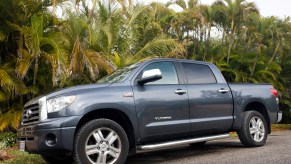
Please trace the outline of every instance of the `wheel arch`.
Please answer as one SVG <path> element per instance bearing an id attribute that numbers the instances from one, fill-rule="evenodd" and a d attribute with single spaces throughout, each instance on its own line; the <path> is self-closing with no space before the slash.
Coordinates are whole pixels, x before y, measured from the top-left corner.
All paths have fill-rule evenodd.
<path id="1" fill-rule="evenodd" d="M 83 125 L 92 120 L 100 118 L 110 119 L 110 120 L 114 121 L 120 125 L 125 131 L 127 135 L 129 143 L 129 154 L 134 154 L 136 150 L 136 144 L 135 139 L 134 130 L 132 122 L 129 118 L 127 114 L 120 110 L 115 108 L 104 108 L 100 109 L 96 109 L 86 113 L 79 121 L 76 127 L 74 137 L 78 131 Z"/>
<path id="2" fill-rule="evenodd" d="M 271 128 L 270 119 L 267 108 L 264 104 L 258 101 L 252 101 L 245 105 L 244 110 L 243 112 L 250 111 L 256 111 L 260 113 L 265 119 L 267 123 L 268 129 L 268 134 L 272 133 L 271 132 Z"/>

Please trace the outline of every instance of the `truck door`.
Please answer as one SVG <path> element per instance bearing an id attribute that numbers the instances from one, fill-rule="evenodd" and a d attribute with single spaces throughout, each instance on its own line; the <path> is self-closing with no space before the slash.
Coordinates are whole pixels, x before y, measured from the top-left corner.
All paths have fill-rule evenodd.
<path id="1" fill-rule="evenodd" d="M 147 141 L 159 139 L 163 139 L 171 137 L 176 137 L 190 134 L 189 106 L 188 101 L 188 97 L 185 85 L 179 83 L 179 79 L 177 73 L 174 63 L 169 61 L 164 61 L 160 62 L 156 62 L 147 64 L 133 80 L 139 79 L 142 75 L 144 71 L 159 69 L 162 75 L 162 79 L 152 82 L 147 83 L 143 85 L 139 85 L 134 82 L 133 87 L 134 96 L 135 100 L 138 123 L 140 134 L 142 141 Z"/>
<path id="2" fill-rule="evenodd" d="M 191 134 L 209 133 L 216 131 L 219 132 L 230 129 L 233 121 L 233 102 L 231 92 L 227 83 L 218 83 L 211 69 L 208 65 L 193 63 L 182 62 L 182 67 L 183 67 L 186 79 L 186 86 L 188 91 L 189 99 L 190 110 Z"/>

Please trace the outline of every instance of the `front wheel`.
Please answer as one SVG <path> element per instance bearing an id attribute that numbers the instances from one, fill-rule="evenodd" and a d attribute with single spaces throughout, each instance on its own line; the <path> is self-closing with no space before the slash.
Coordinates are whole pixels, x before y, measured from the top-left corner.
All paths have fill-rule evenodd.
<path id="1" fill-rule="evenodd" d="M 105 119 L 97 119 L 89 122 L 84 125 L 80 129 L 77 133 L 75 138 L 74 149 L 74 156 L 75 162 L 81 164 L 85 163 L 88 164 L 92 163 L 97 164 L 122 164 L 126 160 L 128 152 L 128 141 L 127 136 L 124 130 L 120 125 L 115 122 L 111 120 Z"/>
<path id="2" fill-rule="evenodd" d="M 244 117 L 242 122 L 242 126 L 240 130 L 237 132 L 240 140 L 242 144 L 248 147 L 255 147 L 262 146 L 266 143 L 268 131 L 267 130 L 267 124 L 265 119 L 259 112 L 255 111 L 248 111 L 244 113 Z"/>

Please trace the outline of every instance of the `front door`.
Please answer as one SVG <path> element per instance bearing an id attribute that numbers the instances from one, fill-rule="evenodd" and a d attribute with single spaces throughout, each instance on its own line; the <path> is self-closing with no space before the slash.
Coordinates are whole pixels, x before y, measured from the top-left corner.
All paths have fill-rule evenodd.
<path id="1" fill-rule="evenodd" d="M 147 141 L 181 136 L 189 134 L 190 132 L 189 110 L 188 97 L 185 85 L 179 83 L 179 81 L 174 63 L 166 61 L 167 62 L 159 62 L 151 63 L 145 66 L 136 78 L 136 79 L 141 77 L 143 72 L 149 70 L 156 69 L 160 69 L 163 78 L 154 82 L 150 82 L 143 85 L 133 85 L 133 89 L 135 101 L 140 134 L 143 141 Z"/>

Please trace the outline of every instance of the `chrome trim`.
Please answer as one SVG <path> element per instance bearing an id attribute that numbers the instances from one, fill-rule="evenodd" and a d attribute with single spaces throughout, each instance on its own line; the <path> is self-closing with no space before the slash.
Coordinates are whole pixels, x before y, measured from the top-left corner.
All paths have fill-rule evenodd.
<path id="1" fill-rule="evenodd" d="M 29 106 L 25 106 L 23 110 L 22 120 L 21 125 L 26 125 L 36 122 L 40 121 L 39 120 L 39 104 L 35 103 L 36 104 L 30 104 Z"/>
<path id="2" fill-rule="evenodd" d="M 162 75 L 160 69 L 150 69 L 152 70 L 147 70 L 143 72 L 142 77 L 142 78 L 146 78 L 154 76 L 161 76 Z"/>
<path id="3" fill-rule="evenodd" d="M 45 103 L 47 103 L 45 95 L 44 97 L 40 98 L 38 102 L 39 106 L 40 113 L 40 117 L 39 120 L 42 121 L 46 119 L 47 119 L 47 104 Z"/>
<path id="4" fill-rule="evenodd" d="M 279 123 L 282 119 L 282 111 L 279 111 L 277 114 L 277 123 Z"/>
<path id="5" fill-rule="evenodd" d="M 226 138 L 228 138 L 231 136 L 228 134 L 222 134 L 218 135 L 204 137 L 196 138 L 182 140 L 176 141 L 171 141 L 162 143 L 147 145 L 143 145 L 137 146 L 137 151 L 142 151 L 153 150 L 160 149 L 164 148 L 177 146 L 187 144 L 200 142 L 214 140 Z"/>
<path id="6" fill-rule="evenodd" d="M 186 90 L 178 89 L 173 92 L 176 94 L 186 94 L 188 92 Z"/>
<path id="7" fill-rule="evenodd" d="M 221 92 L 219 93 L 225 93 L 230 91 L 226 89 L 221 89 L 217 91 Z"/>

